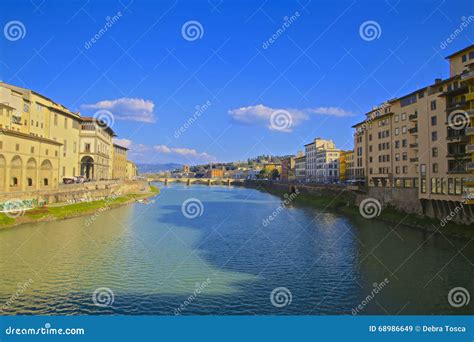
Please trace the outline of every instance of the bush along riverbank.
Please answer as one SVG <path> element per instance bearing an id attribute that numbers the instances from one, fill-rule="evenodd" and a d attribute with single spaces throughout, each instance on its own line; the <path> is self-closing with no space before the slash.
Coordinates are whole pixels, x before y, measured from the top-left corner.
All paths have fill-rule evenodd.
<path id="1" fill-rule="evenodd" d="M 83 202 L 71 204 L 64 203 L 60 203 L 48 206 L 48 205 L 38 207 L 28 210 L 23 210 L 19 208 L 8 213 L 0 213 L 0 229 L 7 228 L 27 223 L 44 222 L 59 220 L 87 215 L 107 210 L 131 203 L 148 199 L 159 194 L 159 188 L 150 184 L 148 191 L 137 193 L 132 193 L 115 196 L 113 195 L 101 200 Z"/>
<path id="2" fill-rule="evenodd" d="M 430 234 L 442 234 L 446 236 L 466 239 L 470 239 L 474 238 L 474 228 L 470 225 L 464 225 L 456 224 L 447 220 L 440 220 L 401 212 L 390 206 L 384 206 L 381 210 L 379 215 L 370 219 L 375 220 L 380 220 L 391 224 L 392 228 L 395 229 L 400 226 L 407 226 L 425 231 Z M 351 201 L 344 197 L 317 195 L 300 192 L 297 196 L 294 196 L 291 202 L 296 206 L 307 207 L 340 213 L 352 219 L 365 220 L 370 220 L 361 216 L 359 208 Z M 255 186 L 249 186 L 267 192 L 280 197 L 284 200 L 289 196 L 288 192 L 283 190 L 267 186 L 263 187 Z"/>

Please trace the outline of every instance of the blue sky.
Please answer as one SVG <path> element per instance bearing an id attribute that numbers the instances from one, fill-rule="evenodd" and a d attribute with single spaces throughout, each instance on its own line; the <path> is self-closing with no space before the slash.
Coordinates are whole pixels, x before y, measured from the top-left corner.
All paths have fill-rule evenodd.
<path id="1" fill-rule="evenodd" d="M 33 1 L 6 0 L 0 4 L 0 19 L 5 32 L 0 41 L 0 79 L 5 82 L 33 89 L 86 116 L 100 115 L 112 124 L 122 142 L 131 148 L 130 156 L 135 161 L 153 163 L 174 162 L 195 164 L 203 162 L 240 160 L 260 154 L 294 154 L 315 137 L 333 139 L 340 148 L 352 149 L 352 124 L 359 122 L 370 108 L 390 98 L 400 96 L 433 82 L 436 77 L 447 78 L 449 71 L 445 56 L 474 42 L 474 20 L 447 44 L 443 44 L 474 12 L 473 1 L 228 1 Z M 20 38 L 6 32 L 6 25 L 13 21 L 22 22 Z"/>

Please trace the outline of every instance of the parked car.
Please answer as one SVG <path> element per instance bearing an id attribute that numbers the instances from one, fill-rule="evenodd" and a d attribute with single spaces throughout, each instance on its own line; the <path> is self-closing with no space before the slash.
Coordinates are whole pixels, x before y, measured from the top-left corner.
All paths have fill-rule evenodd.
<path id="1" fill-rule="evenodd" d="M 63 180 L 63 184 L 71 184 L 75 183 L 75 178 L 64 177 Z"/>

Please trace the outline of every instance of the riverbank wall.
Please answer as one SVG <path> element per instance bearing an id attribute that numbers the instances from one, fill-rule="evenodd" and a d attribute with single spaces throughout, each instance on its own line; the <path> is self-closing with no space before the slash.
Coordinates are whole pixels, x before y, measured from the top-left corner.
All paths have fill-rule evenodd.
<path id="1" fill-rule="evenodd" d="M 53 190 L 0 193 L 0 204 L 8 201 L 23 202 L 27 204 L 43 205 L 59 203 L 77 203 L 94 201 L 99 200 L 113 196 L 118 196 L 129 193 L 136 193 L 144 191 L 149 187 L 147 181 L 141 180 L 111 180 L 107 181 L 102 181 L 90 182 L 79 184 L 61 184 L 58 189 Z"/>
<path id="2" fill-rule="evenodd" d="M 376 199 L 380 204 L 380 214 L 377 218 L 389 222 L 398 223 L 428 230 L 450 231 L 450 235 L 464 235 L 466 229 L 471 231 L 468 235 L 474 235 L 474 230 L 472 226 L 474 215 L 472 206 L 465 205 L 453 206 L 441 206 L 436 201 L 428 203 L 419 200 L 416 189 L 400 188 L 384 188 L 372 187 L 368 188 L 342 185 L 306 184 L 287 182 L 253 181 L 247 181 L 242 185 L 280 195 L 299 192 L 298 202 L 323 209 L 338 210 L 351 214 L 358 214 L 361 202 L 367 199 Z"/>

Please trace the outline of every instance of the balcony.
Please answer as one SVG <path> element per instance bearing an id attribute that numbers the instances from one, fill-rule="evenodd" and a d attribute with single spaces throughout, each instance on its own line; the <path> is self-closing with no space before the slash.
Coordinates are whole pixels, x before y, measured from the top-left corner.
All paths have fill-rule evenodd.
<path id="1" fill-rule="evenodd" d="M 470 90 L 469 89 L 467 85 L 462 85 L 462 86 L 449 90 L 448 90 L 442 94 L 444 95 L 449 96 L 454 96 L 466 93 Z"/>
<path id="2" fill-rule="evenodd" d="M 465 73 L 461 75 L 461 80 L 467 80 L 473 78 L 474 78 L 474 71 L 470 71 L 470 72 Z"/>
<path id="3" fill-rule="evenodd" d="M 470 145 L 466 145 L 466 152 L 469 153 L 473 153 L 474 151 L 474 144 L 468 144 Z"/>
<path id="4" fill-rule="evenodd" d="M 474 162 L 470 162 L 466 163 L 466 169 L 469 171 L 474 171 Z"/>
<path id="5" fill-rule="evenodd" d="M 468 103 L 465 99 L 464 101 L 460 101 L 448 103 L 447 103 L 446 107 L 447 106 L 446 110 L 449 111 L 459 109 L 464 107 L 468 105 Z"/>
<path id="6" fill-rule="evenodd" d="M 416 113 L 414 114 L 412 114 L 408 116 L 409 120 L 412 121 L 416 121 L 418 117 L 418 114 Z"/>
<path id="7" fill-rule="evenodd" d="M 417 157 L 413 158 L 410 158 L 410 162 L 414 163 L 418 162 L 419 158 Z"/>
<path id="8" fill-rule="evenodd" d="M 412 143 L 408 146 L 410 146 L 410 148 L 418 148 L 418 143 Z"/>
<path id="9" fill-rule="evenodd" d="M 469 141 L 469 139 L 466 135 L 462 134 L 460 134 L 460 131 L 455 131 L 449 132 L 448 130 L 447 140 L 451 141 L 460 142 L 464 142 L 464 143 Z"/>
<path id="10" fill-rule="evenodd" d="M 416 125 L 415 127 L 411 128 L 407 131 L 409 131 L 409 133 L 413 134 L 417 134 L 418 132 L 418 128 Z"/>

